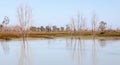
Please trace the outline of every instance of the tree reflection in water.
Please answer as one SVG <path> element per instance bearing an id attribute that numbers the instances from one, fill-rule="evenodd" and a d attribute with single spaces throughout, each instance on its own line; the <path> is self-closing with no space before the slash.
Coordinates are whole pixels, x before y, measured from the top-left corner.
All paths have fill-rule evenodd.
<path id="1" fill-rule="evenodd" d="M 104 39 L 100 39 L 98 40 L 100 44 L 100 45 L 102 48 L 106 46 L 106 40 Z"/>
<path id="2" fill-rule="evenodd" d="M 97 58 L 96 47 L 96 41 L 97 40 L 93 39 L 92 50 L 92 65 L 97 65 L 97 59 L 96 56 Z"/>
<path id="3" fill-rule="evenodd" d="M 28 43 L 26 39 L 25 42 L 24 40 L 21 44 L 21 50 L 20 54 L 21 52 L 18 65 L 32 65 L 31 50 L 29 45 L 28 47 Z"/>
<path id="4" fill-rule="evenodd" d="M 83 65 L 83 62 L 85 58 L 84 59 L 85 55 L 85 47 L 84 40 L 82 40 L 78 37 L 79 38 L 73 37 L 67 40 L 66 38 L 66 46 L 70 48 L 71 50 L 73 62 L 75 60 L 77 60 L 77 65 Z M 69 40 L 70 40 L 70 41 L 69 42 Z"/>
<path id="5" fill-rule="evenodd" d="M 97 52 L 96 52 L 97 50 L 96 50 L 97 49 L 97 45 L 95 44 L 96 43 L 95 39 L 93 39 L 93 41 L 92 41 L 93 43 L 90 43 L 91 46 L 90 47 L 91 48 L 91 51 L 90 52 L 91 54 L 90 55 L 87 55 L 87 52 L 89 54 L 89 52 L 86 50 L 87 48 L 85 41 L 84 39 L 81 39 L 81 37 L 73 37 L 69 39 L 66 39 L 66 47 L 67 47 L 71 49 L 71 52 L 72 54 L 71 55 L 72 55 L 72 58 L 74 62 L 77 62 L 77 65 L 86 65 L 86 64 L 88 60 L 93 62 L 89 62 L 92 63 L 91 65 L 97 65 Z M 93 57 L 90 59 L 87 56 Z M 92 56 L 90 56 L 90 55 L 92 55 Z M 89 49 L 90 50 L 90 49 Z M 89 65 L 90 65 L 90 64 Z"/>
<path id="6" fill-rule="evenodd" d="M 1 45 L 5 54 L 8 54 L 10 49 L 9 47 L 9 43 L 8 45 L 7 40 L 1 40 Z"/>

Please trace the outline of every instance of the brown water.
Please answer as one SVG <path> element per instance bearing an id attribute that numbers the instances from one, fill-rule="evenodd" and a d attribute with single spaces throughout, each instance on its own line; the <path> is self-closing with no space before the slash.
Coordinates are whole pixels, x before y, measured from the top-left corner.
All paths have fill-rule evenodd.
<path id="1" fill-rule="evenodd" d="M 83 40 L 79 39 L 63 38 L 59 38 L 55 39 L 45 39 L 29 40 L 24 44 L 23 45 L 22 41 L 16 40 L 7 41 L 1 40 L 0 47 L 0 65 L 120 65 L 120 40 L 100 40 L 98 39 L 94 40 L 90 39 L 90 40 L 87 39 Z"/>

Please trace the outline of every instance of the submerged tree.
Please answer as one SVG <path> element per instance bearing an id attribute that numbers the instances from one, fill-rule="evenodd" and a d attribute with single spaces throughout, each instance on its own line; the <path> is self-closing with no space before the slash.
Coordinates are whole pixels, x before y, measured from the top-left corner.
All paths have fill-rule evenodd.
<path id="1" fill-rule="evenodd" d="M 21 34 L 21 35 L 23 39 L 23 42 L 27 36 L 27 30 L 29 26 L 29 24 L 32 20 L 32 9 L 28 6 L 24 6 L 22 5 L 18 7 L 17 11 L 17 15 L 19 23 Z"/>
<path id="2" fill-rule="evenodd" d="M 20 28 L 20 32 L 23 40 L 22 39 L 23 42 L 21 48 L 21 53 L 20 58 L 19 65 L 31 65 L 30 61 L 31 62 L 29 59 L 30 56 L 27 54 L 29 54 L 28 50 L 29 52 L 29 48 L 27 44 L 27 38 L 26 40 L 28 32 L 29 24 L 32 20 L 32 9 L 30 7 L 21 5 L 21 6 L 18 7 L 17 11 L 17 15 L 19 23 Z"/>

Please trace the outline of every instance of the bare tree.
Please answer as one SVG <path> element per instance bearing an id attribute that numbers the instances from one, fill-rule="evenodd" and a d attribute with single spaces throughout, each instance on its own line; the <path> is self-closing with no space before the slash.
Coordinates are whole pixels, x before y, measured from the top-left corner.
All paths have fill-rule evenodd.
<path id="1" fill-rule="evenodd" d="M 22 5 L 18 7 L 17 11 L 17 15 L 19 23 L 21 34 L 21 35 L 23 39 L 23 42 L 27 36 L 27 32 L 29 32 L 27 30 L 29 26 L 29 24 L 32 20 L 32 10 L 29 6 L 25 6 L 24 4 L 24 6 Z"/>
<path id="2" fill-rule="evenodd" d="M 92 14 L 92 23 L 91 21 L 92 25 L 92 31 L 93 37 L 94 37 L 96 33 L 97 25 L 98 18 L 95 12 Z"/>
<path id="3" fill-rule="evenodd" d="M 84 16 L 81 16 L 81 30 L 85 30 L 86 28 L 86 20 Z"/>
<path id="4" fill-rule="evenodd" d="M 87 29 L 86 28 L 86 20 L 84 16 L 78 12 L 77 17 L 77 30 L 80 31 Z"/>
<path id="5" fill-rule="evenodd" d="M 78 18 L 77 22 L 78 20 L 77 27 L 78 33 L 80 30 L 80 17 L 81 17 L 79 12 L 78 10 L 77 20 Z"/>
<path id="6" fill-rule="evenodd" d="M 74 35 L 76 33 L 76 29 L 75 20 L 76 19 L 72 18 L 72 24 Z"/>

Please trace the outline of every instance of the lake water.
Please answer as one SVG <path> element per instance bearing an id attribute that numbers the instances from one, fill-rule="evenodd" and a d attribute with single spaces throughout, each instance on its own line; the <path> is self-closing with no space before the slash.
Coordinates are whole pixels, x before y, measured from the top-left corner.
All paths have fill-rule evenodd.
<path id="1" fill-rule="evenodd" d="M 29 40 L 24 44 L 21 42 L 23 41 L 17 40 L 6 41 L 2 40 L 0 42 L 0 65 L 120 65 L 120 40 L 104 40 L 94 39 L 96 40 L 88 39 L 80 39 L 62 38 L 57 38 L 55 39 L 43 39 Z"/>

